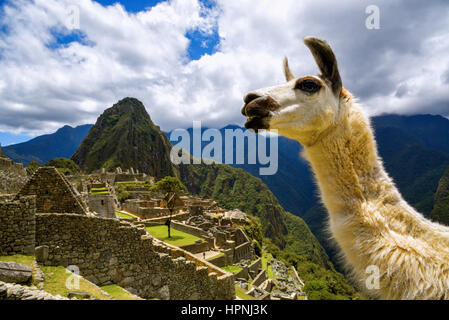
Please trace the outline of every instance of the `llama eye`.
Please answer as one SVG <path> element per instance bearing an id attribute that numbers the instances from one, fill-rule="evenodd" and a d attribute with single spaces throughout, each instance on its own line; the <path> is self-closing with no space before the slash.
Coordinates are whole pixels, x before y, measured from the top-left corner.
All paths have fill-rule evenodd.
<path id="1" fill-rule="evenodd" d="M 307 79 L 296 83 L 295 88 L 296 89 L 310 93 L 314 93 L 318 91 L 321 87 L 321 85 L 316 81 L 311 79 Z"/>

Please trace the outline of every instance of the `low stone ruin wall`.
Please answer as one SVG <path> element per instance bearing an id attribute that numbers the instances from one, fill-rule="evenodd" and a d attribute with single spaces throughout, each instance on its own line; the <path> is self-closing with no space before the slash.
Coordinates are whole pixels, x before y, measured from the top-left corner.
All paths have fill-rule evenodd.
<path id="1" fill-rule="evenodd" d="M 90 212 L 96 212 L 99 216 L 104 217 L 111 218 L 115 218 L 115 205 L 114 200 L 112 195 L 92 194 L 88 194 L 88 198 L 87 202 L 89 207 Z"/>
<path id="2" fill-rule="evenodd" d="M 234 252 L 234 262 L 237 262 L 243 259 L 247 259 L 251 260 L 253 256 L 253 249 L 250 242 L 247 242 L 235 247 Z"/>
<path id="3" fill-rule="evenodd" d="M 248 267 L 248 271 L 251 273 L 256 274 L 260 272 L 258 271 L 262 269 L 262 261 L 260 257 L 259 259 L 258 259 L 250 265 Z"/>
<path id="4" fill-rule="evenodd" d="M 43 264 L 52 265 L 75 265 L 79 268 L 81 275 L 98 285 L 109 283 L 115 283 L 144 298 L 175 299 L 234 299 L 235 291 L 232 274 L 218 272 L 207 265 L 203 267 L 190 254 L 175 250 L 180 256 L 161 253 L 156 250 L 151 236 L 147 235 L 143 227 L 137 227 L 128 222 L 111 219 L 70 214 L 37 214 L 36 219 L 36 246 L 48 246 L 49 250 L 48 258 Z"/>
<path id="5" fill-rule="evenodd" d="M 222 254 L 224 255 L 219 255 L 218 257 L 210 259 L 208 261 L 218 267 L 222 267 L 226 265 L 226 255 Z"/>
<path id="6" fill-rule="evenodd" d="M 267 275 L 265 270 L 263 270 L 259 272 L 259 273 L 254 280 L 253 279 L 252 285 L 258 287 L 256 286 L 260 286 L 266 279 L 267 281 Z"/>
<path id="7" fill-rule="evenodd" d="M 29 196 L 21 197 L 15 201 L 11 201 L 9 196 L 3 196 L 0 200 L 0 255 L 26 254 L 29 255 L 34 254 L 35 240 L 35 215 L 36 205 L 34 196 Z"/>
<path id="8" fill-rule="evenodd" d="M 149 201 L 140 200 L 136 199 L 128 199 L 123 205 L 123 209 L 137 215 L 143 219 L 147 219 L 161 217 L 161 215 L 168 218 L 169 212 L 168 208 L 150 207 L 141 206 L 149 203 Z"/>
<path id="9" fill-rule="evenodd" d="M 204 252 L 209 250 L 209 246 L 208 242 L 202 242 L 200 243 L 196 243 L 179 247 L 182 248 L 182 249 L 194 254 Z"/>
<path id="10" fill-rule="evenodd" d="M 191 234 L 198 237 L 202 238 L 209 237 L 207 232 L 199 228 L 182 223 L 174 221 L 172 221 L 171 226 L 176 230 Z"/>

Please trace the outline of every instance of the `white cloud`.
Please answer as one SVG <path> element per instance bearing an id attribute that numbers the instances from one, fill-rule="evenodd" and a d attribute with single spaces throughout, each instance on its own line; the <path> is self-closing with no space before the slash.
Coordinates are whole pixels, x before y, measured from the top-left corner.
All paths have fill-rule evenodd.
<path id="1" fill-rule="evenodd" d="M 244 123 L 240 111 L 243 96 L 247 91 L 282 82 L 281 60 L 285 55 L 289 56 L 292 68 L 299 74 L 316 73 L 316 67 L 310 54 L 302 43 L 302 37 L 311 34 L 323 37 L 331 43 L 338 57 L 344 85 L 361 99 L 371 114 L 386 112 L 449 114 L 449 54 L 449 36 L 448 5 L 442 1 L 419 2 L 415 1 L 377 1 L 381 11 L 381 30 L 365 29 L 365 7 L 373 1 L 352 0 L 343 2 L 323 1 L 218 0 L 216 9 L 207 10 L 196 0 L 172 0 L 136 14 L 129 13 L 120 5 L 104 7 L 90 0 L 76 1 L 80 11 L 80 30 L 87 40 L 52 49 L 55 32 L 68 35 L 69 31 L 65 27 L 68 6 L 74 1 L 64 0 L 16 0 L 14 6 L 6 5 L 0 21 L 8 27 L 8 35 L 0 35 L 0 67 L 2 74 L 0 81 L 0 131 L 27 131 L 35 134 L 54 131 L 65 124 L 74 125 L 93 122 L 105 109 L 126 96 L 136 97 L 144 103 L 154 122 L 165 130 L 191 126 L 193 120 L 202 120 L 204 126 L 223 126 L 229 123 Z M 187 51 L 190 42 L 185 33 L 194 29 L 210 34 L 217 26 L 221 40 L 217 52 L 189 62 Z"/>

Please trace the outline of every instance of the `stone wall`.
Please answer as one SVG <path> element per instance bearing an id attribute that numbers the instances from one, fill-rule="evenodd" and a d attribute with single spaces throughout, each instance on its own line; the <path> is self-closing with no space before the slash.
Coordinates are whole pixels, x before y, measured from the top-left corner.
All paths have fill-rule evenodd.
<path id="1" fill-rule="evenodd" d="M 172 221 L 171 226 L 176 230 L 191 234 L 198 237 L 202 238 L 209 237 L 208 233 L 205 231 L 199 228 L 193 226 L 187 225 L 183 223 L 175 221 Z"/>
<path id="2" fill-rule="evenodd" d="M 28 175 L 22 164 L 15 163 L 9 158 L 0 157 L 0 194 L 17 193 L 21 189 L 28 179 Z"/>
<path id="3" fill-rule="evenodd" d="M 86 214 L 85 204 L 81 204 L 81 197 L 76 195 L 72 186 L 68 180 L 53 167 L 40 167 L 31 178 L 24 186 L 17 195 L 17 198 L 22 196 L 31 195 L 36 195 L 36 212 L 41 213 L 67 213 Z"/>
<path id="4" fill-rule="evenodd" d="M 139 216 L 143 219 L 150 219 L 159 217 L 163 215 L 168 216 L 170 211 L 166 208 L 154 207 L 155 204 L 154 201 L 150 201 L 137 199 L 128 199 L 123 205 L 124 210 Z"/>
<path id="5" fill-rule="evenodd" d="M 14 201 L 7 201 L 7 197 L 2 197 L 3 202 L 0 202 L 0 255 L 24 254 L 29 255 L 34 254 L 35 240 L 35 196 L 29 196 L 27 197 L 21 197 Z"/>
<path id="6" fill-rule="evenodd" d="M 226 265 L 227 265 L 226 260 L 226 255 L 222 254 L 224 255 L 218 255 L 218 257 L 209 259 L 208 261 L 218 267 L 222 267 Z"/>
<path id="7" fill-rule="evenodd" d="M 89 211 L 92 212 L 96 212 L 100 217 L 114 218 L 116 217 L 115 212 L 115 206 L 114 199 L 112 195 L 93 194 L 89 194 L 88 197 L 88 201 Z"/>
<path id="8" fill-rule="evenodd" d="M 209 250 L 209 243 L 205 241 L 205 242 L 191 244 L 180 247 L 182 249 L 194 254 L 204 252 Z"/>
<path id="9" fill-rule="evenodd" d="M 262 262 L 261 258 L 258 258 L 257 260 L 250 265 L 248 267 L 248 272 L 250 272 L 254 276 L 258 274 L 261 269 L 262 271 Z"/>
<path id="10" fill-rule="evenodd" d="M 251 260 L 253 257 L 253 249 L 250 242 L 247 242 L 235 247 L 234 252 L 234 263 L 235 263 L 243 259 L 246 259 Z"/>
<path id="11" fill-rule="evenodd" d="M 265 270 L 261 270 L 258 275 L 254 279 L 252 283 L 252 286 L 256 286 L 257 287 L 261 285 L 266 279 L 267 281 L 267 275 Z"/>
<path id="12" fill-rule="evenodd" d="M 191 259 L 192 255 L 178 249 L 174 249 L 172 255 L 161 253 L 154 247 L 152 237 L 147 235 L 143 227 L 137 227 L 128 222 L 111 219 L 71 214 L 37 214 L 36 219 L 36 246 L 49 246 L 48 260 L 43 264 L 52 265 L 78 265 L 82 276 L 97 284 L 115 283 L 144 298 L 175 299 L 234 299 L 235 295 L 233 276 L 227 273 L 221 273 L 207 265 L 202 266 Z"/>

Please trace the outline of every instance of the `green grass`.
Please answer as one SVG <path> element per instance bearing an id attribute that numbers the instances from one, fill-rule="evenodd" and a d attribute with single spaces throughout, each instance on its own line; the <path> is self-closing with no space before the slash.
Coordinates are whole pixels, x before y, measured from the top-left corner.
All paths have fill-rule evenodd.
<path id="1" fill-rule="evenodd" d="M 235 286 L 236 296 L 244 300 L 259 300 L 254 297 L 247 294 L 246 293 L 240 286 L 236 284 Z"/>
<path id="2" fill-rule="evenodd" d="M 221 252 L 220 253 L 205 260 L 208 261 L 215 259 L 219 257 L 224 256 L 224 254 L 225 253 Z"/>
<path id="3" fill-rule="evenodd" d="M 0 261 L 9 262 L 14 262 L 26 265 L 32 267 L 33 267 L 33 262 L 35 259 L 35 257 L 33 256 L 24 255 L 16 254 L 17 255 L 5 256 L 0 256 Z"/>
<path id="4" fill-rule="evenodd" d="M 97 298 L 101 300 L 110 300 L 110 298 L 102 293 L 97 286 L 96 286 L 82 278 L 80 278 L 80 285 L 79 289 L 67 289 L 66 284 L 67 278 L 72 275 L 67 272 L 66 268 L 62 266 L 46 266 L 40 265 L 40 269 L 41 269 L 45 276 L 44 285 L 44 290 L 54 295 L 59 295 L 67 297 L 69 291 L 79 291 L 86 292 Z"/>
<path id="5" fill-rule="evenodd" d="M 122 288 L 119 286 L 115 284 L 111 284 L 111 285 L 102 286 L 101 289 L 108 293 L 113 299 L 118 300 L 142 300 L 142 299 L 126 291 Z"/>
<path id="6" fill-rule="evenodd" d="M 270 260 L 272 259 L 272 255 L 266 251 L 264 250 L 263 249 L 261 258 L 262 260 L 262 269 L 267 271 L 267 277 L 270 279 L 275 279 L 275 277 L 271 269 L 271 267 L 269 264 L 267 270 L 267 265 Z"/>
<path id="7" fill-rule="evenodd" d="M 122 212 L 116 211 L 115 210 L 116 215 L 120 217 L 121 218 L 127 219 L 131 219 L 135 218 L 135 217 Z"/>
<path id="8" fill-rule="evenodd" d="M 146 229 L 149 234 L 158 239 L 173 245 L 176 246 L 183 246 L 193 244 L 198 240 L 202 240 L 204 242 L 205 240 L 196 236 L 179 231 L 171 227 L 171 236 L 172 237 L 168 238 L 167 226 L 163 225 L 161 226 L 157 226 L 147 227 Z"/>
<path id="9" fill-rule="evenodd" d="M 119 181 L 121 182 L 116 182 L 116 184 L 143 184 L 147 182 L 145 181 Z"/>
<path id="10" fill-rule="evenodd" d="M 98 192 L 107 191 L 109 190 L 105 187 L 100 187 L 102 188 L 92 188 L 90 189 L 92 193 L 93 192 Z"/>
<path id="11" fill-rule="evenodd" d="M 107 195 L 110 194 L 109 191 L 101 191 L 99 192 L 91 192 L 91 194 L 103 195 Z"/>
<path id="12" fill-rule="evenodd" d="M 239 273 L 243 268 L 238 266 L 229 265 L 227 266 L 222 267 L 222 269 L 228 272 L 235 274 Z"/>

